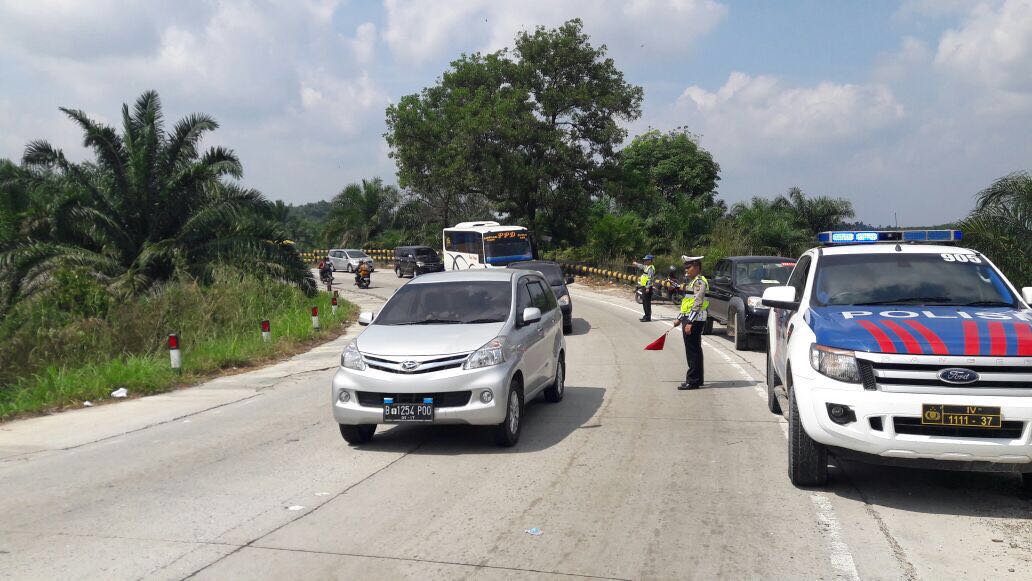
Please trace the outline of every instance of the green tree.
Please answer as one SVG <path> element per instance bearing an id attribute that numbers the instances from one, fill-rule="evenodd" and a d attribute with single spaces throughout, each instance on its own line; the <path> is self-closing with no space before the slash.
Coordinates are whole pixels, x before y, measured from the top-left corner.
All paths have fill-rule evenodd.
<path id="1" fill-rule="evenodd" d="M 735 226 L 735 235 L 741 238 L 744 249 L 751 254 L 768 255 L 798 256 L 808 248 L 814 246 L 814 237 L 792 209 L 781 204 L 764 198 L 755 197 L 748 203 L 736 203 L 730 210 L 728 216 Z"/>
<path id="2" fill-rule="evenodd" d="M 698 145 L 696 136 L 682 127 L 665 133 L 653 130 L 637 136 L 619 152 L 620 179 L 614 185 L 614 193 L 622 206 L 643 216 L 658 211 L 666 204 L 679 205 L 686 199 L 698 200 L 703 208 L 716 204 L 715 196 L 720 168 L 710 153 Z"/>
<path id="3" fill-rule="evenodd" d="M 333 244 L 350 245 L 360 245 L 388 230 L 393 226 L 396 210 L 400 202 L 400 194 L 395 186 L 383 184 L 380 177 L 347 185 L 331 202 L 331 208 L 327 218 L 323 236 Z"/>
<path id="4" fill-rule="evenodd" d="M 812 234 L 830 230 L 844 223 L 846 219 L 856 217 L 850 200 L 832 198 L 824 196 L 808 197 L 797 187 L 792 187 L 787 194 L 776 199 L 773 205 L 779 209 L 787 209 L 793 212 L 801 224 L 808 228 Z"/>
<path id="5" fill-rule="evenodd" d="M 481 196 L 494 203 L 497 211 L 507 219 L 543 230 L 558 241 L 584 239 L 583 221 L 592 198 L 600 194 L 616 148 L 627 135 L 618 122 L 636 119 L 640 114 L 642 88 L 628 84 L 603 47 L 592 47 L 579 19 L 570 21 L 555 29 L 540 28 L 517 35 L 514 48 L 486 55 L 465 55 L 454 61 L 435 86 L 405 97 L 387 110 L 387 140 L 398 166 L 399 184 L 415 191 L 447 219 L 473 217 L 450 211 Z"/>
<path id="6" fill-rule="evenodd" d="M 88 273 L 119 297 L 141 292 L 182 274 L 207 282 L 221 264 L 246 264 L 246 268 L 293 284 L 314 293 L 314 279 L 293 248 L 284 242 L 282 228 L 270 219 L 270 204 L 255 190 L 241 188 L 224 179 L 241 177 L 242 167 L 233 151 L 215 146 L 202 153 L 198 148 L 203 136 L 218 127 L 211 117 L 201 114 L 187 116 L 166 133 L 159 96 L 153 91 L 140 95 L 133 108 L 122 105 L 122 132 L 92 120 L 82 110 L 62 109 L 84 132 L 84 144 L 94 153 L 94 161 L 73 163 L 46 141 L 34 141 L 27 145 L 23 160 L 24 172 L 33 190 L 50 192 L 39 199 L 30 234 L 0 251 L 0 274 L 8 291 L 8 302 L 47 287 L 53 273 L 64 268 Z"/>
<path id="7" fill-rule="evenodd" d="M 1032 176 L 1027 172 L 1016 172 L 998 179 L 987 188 L 978 194 L 975 208 L 968 217 L 957 225 L 964 231 L 965 243 L 987 255 L 1008 277 L 1017 287 L 1032 286 Z"/>

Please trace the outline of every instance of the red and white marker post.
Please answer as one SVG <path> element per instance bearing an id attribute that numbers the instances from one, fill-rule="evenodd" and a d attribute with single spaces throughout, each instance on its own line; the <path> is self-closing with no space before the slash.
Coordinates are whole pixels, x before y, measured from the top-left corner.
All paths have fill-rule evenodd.
<path id="1" fill-rule="evenodd" d="M 263 340 L 267 342 L 271 340 L 271 326 L 269 320 L 261 320 L 261 332 Z"/>
<path id="2" fill-rule="evenodd" d="M 319 321 L 318 306 L 311 306 L 311 312 L 313 329 L 317 331 L 321 329 Z"/>
<path id="3" fill-rule="evenodd" d="M 168 342 L 167 340 L 170 356 L 171 368 L 177 373 L 181 373 L 181 353 L 179 347 L 179 339 L 177 334 L 168 334 Z"/>
<path id="4" fill-rule="evenodd" d="M 333 315 L 337 314 L 338 305 L 338 301 L 336 296 L 334 296 L 331 300 L 331 311 Z"/>

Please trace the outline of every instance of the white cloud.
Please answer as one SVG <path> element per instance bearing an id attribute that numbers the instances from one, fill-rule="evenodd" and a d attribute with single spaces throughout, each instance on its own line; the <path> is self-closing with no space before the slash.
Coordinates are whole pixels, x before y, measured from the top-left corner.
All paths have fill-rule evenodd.
<path id="1" fill-rule="evenodd" d="M 900 48 L 896 51 L 879 57 L 873 73 L 874 78 L 882 82 L 902 80 L 916 68 L 924 67 L 931 62 L 931 52 L 925 43 L 918 39 L 910 36 L 904 36 L 901 42 Z"/>
<path id="2" fill-rule="evenodd" d="M 365 22 L 357 27 L 354 38 L 346 40 L 354 55 L 356 62 L 364 66 L 371 64 L 375 57 L 377 37 L 376 25 L 370 22 Z"/>
<path id="3" fill-rule="evenodd" d="M 606 44 L 621 61 L 683 55 L 704 35 L 712 30 L 726 17 L 727 8 L 714 0 L 581 0 L 562 2 L 551 0 L 526 0 L 519 2 L 502 2 L 490 0 L 384 0 L 388 21 L 384 37 L 397 59 L 402 63 L 419 64 L 451 54 L 458 48 L 465 50 L 493 51 L 510 45 L 519 30 L 531 31 L 537 25 L 552 27 L 580 16 L 594 44 Z"/>
<path id="4" fill-rule="evenodd" d="M 935 60 L 936 65 L 965 81 L 991 89 L 999 89 L 1010 92 L 1032 94 L 1032 0 L 1009 0 L 997 6 L 981 4 L 972 10 L 960 27 L 946 31 L 940 40 Z"/>
<path id="5" fill-rule="evenodd" d="M 838 84 L 826 82 L 804 87 L 792 87 L 771 76 L 751 76 L 734 71 L 723 86 L 713 93 L 694 85 L 684 90 L 673 113 L 682 123 L 705 136 L 705 141 L 720 153 L 740 159 L 751 156 L 789 155 L 818 150 L 828 145 L 856 142 L 902 118 L 905 112 L 890 89 L 883 85 Z"/>

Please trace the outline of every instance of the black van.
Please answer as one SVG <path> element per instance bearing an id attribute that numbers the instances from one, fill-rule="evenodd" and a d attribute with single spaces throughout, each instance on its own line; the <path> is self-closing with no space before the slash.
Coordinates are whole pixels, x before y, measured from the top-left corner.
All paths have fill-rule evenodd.
<path id="1" fill-rule="evenodd" d="M 400 246 L 395 249 L 395 259 L 394 270 L 398 277 L 410 276 L 414 277 L 423 274 L 444 271 L 444 265 L 438 254 L 433 248 L 426 246 Z"/>

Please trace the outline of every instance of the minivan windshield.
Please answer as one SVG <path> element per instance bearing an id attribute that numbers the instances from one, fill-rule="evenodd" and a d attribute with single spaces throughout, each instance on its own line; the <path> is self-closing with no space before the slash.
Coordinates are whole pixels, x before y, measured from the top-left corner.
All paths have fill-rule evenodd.
<path id="1" fill-rule="evenodd" d="M 400 288 L 385 305 L 373 322 L 377 325 L 471 324 L 504 322 L 510 314 L 511 302 L 511 283 L 507 281 L 456 281 L 408 284 Z"/>
<path id="2" fill-rule="evenodd" d="M 350 257 L 355 258 L 359 258 L 361 259 L 368 258 L 368 255 L 363 252 L 359 251 L 349 251 L 349 253 Z"/>
<path id="3" fill-rule="evenodd" d="M 530 270 L 536 270 L 544 275 L 550 286 L 560 286 L 564 285 L 564 279 L 562 271 L 558 265 L 554 264 L 526 262 L 512 263 L 509 267 Z"/>
<path id="4" fill-rule="evenodd" d="M 835 305 L 912 305 L 947 306 L 1018 307 L 1016 297 L 1009 290 L 1002 276 L 982 259 L 975 255 L 894 253 L 890 254 L 866 254 L 825 256 L 819 260 L 813 291 L 813 304 L 820 306 Z"/>
<path id="5" fill-rule="evenodd" d="M 740 262 L 735 264 L 735 280 L 737 285 L 785 285 L 795 265 L 794 261 L 777 260 L 768 262 Z"/>

